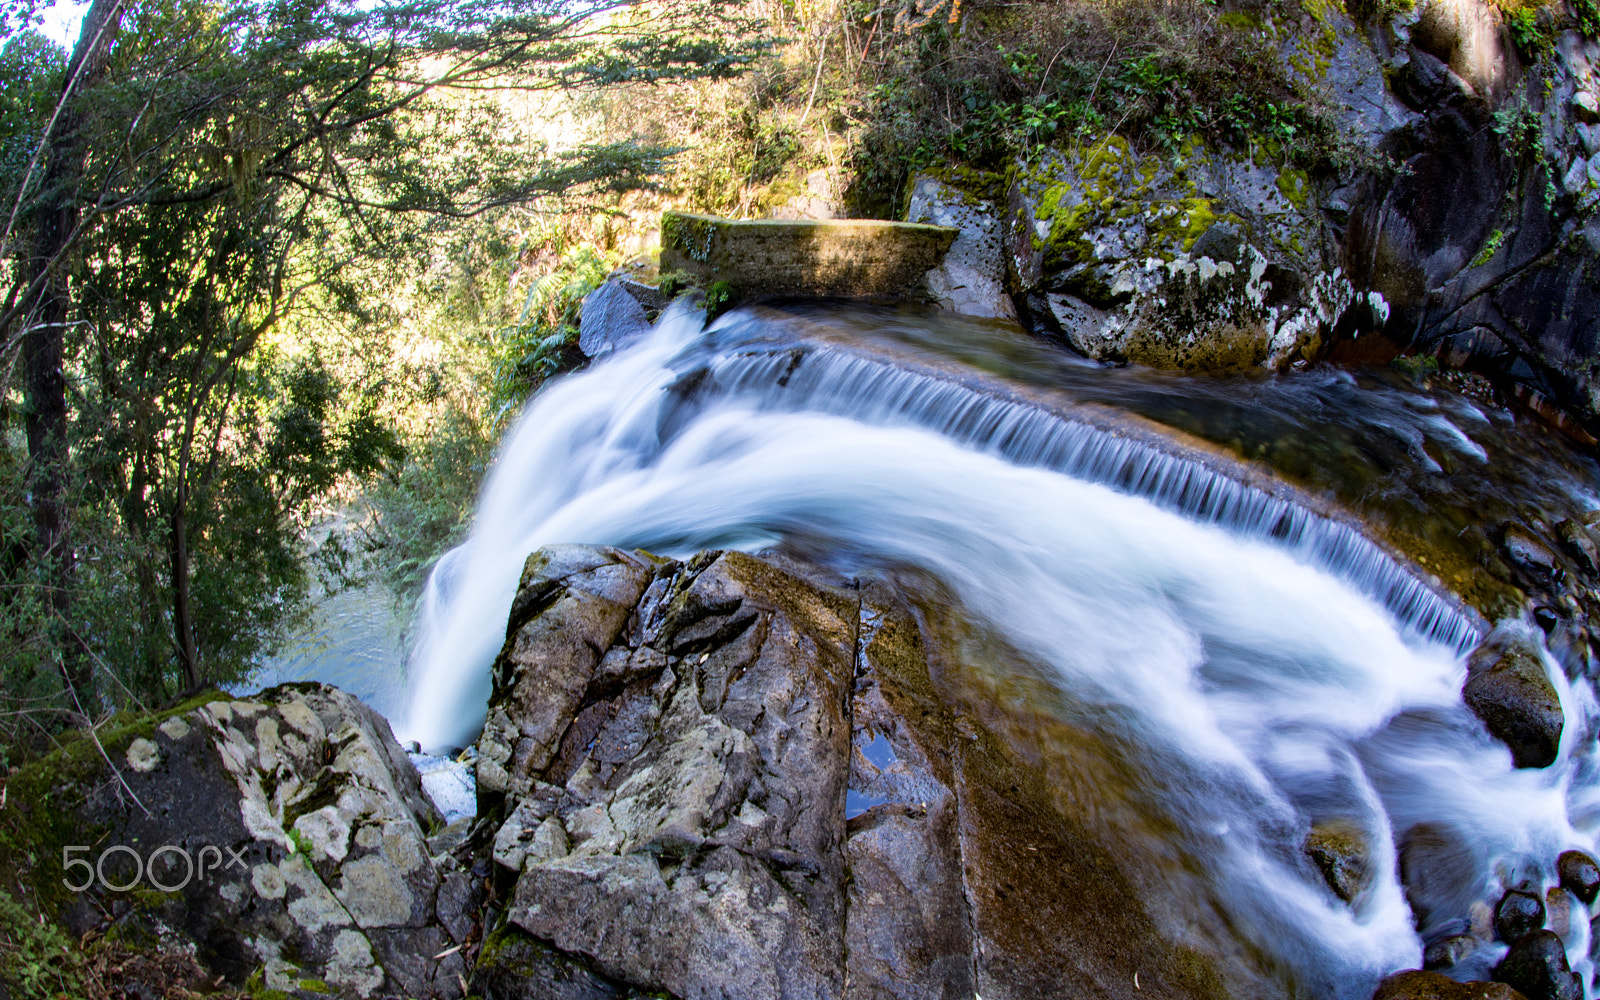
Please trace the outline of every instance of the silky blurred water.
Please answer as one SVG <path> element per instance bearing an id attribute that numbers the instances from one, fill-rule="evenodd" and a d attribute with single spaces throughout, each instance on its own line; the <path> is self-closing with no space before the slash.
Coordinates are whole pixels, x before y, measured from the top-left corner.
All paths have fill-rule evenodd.
<path id="1" fill-rule="evenodd" d="M 480 729 L 511 597 L 525 556 L 545 543 L 609 544 L 683 557 L 703 548 L 785 549 L 850 576 L 937 580 L 960 609 L 1054 686 L 1062 718 L 1092 719 L 1138 793 L 1116 835 L 1128 859 L 1182 857 L 1207 900 L 1167 900 L 1175 922 L 1207 921 L 1312 996 L 1367 997 L 1383 973 L 1420 964 L 1422 946 L 1394 866 L 1396 839 L 1419 823 L 1455 831 L 1469 857 L 1459 885 L 1464 898 L 1496 898 L 1508 876 L 1548 886 L 1561 849 L 1593 850 L 1600 817 L 1593 749 L 1597 705 L 1591 685 L 1546 662 L 1568 713 L 1560 760 L 1547 770 L 1521 771 L 1460 702 L 1463 655 L 1487 624 L 1399 554 L 1394 537 L 1435 542 L 1434 561 L 1467 565 L 1488 537 L 1477 520 L 1528 505 L 1598 508 L 1592 468 L 1523 444 L 1534 436 L 1488 407 L 1332 371 L 1286 380 L 1206 382 L 1078 365 L 1005 329 L 858 310 L 738 311 L 703 332 L 698 314 L 671 311 L 645 341 L 542 391 L 509 436 L 485 486 L 470 540 L 441 560 L 426 588 L 397 732 L 430 748 L 466 746 Z M 1312 821 L 1352 823 L 1374 848 L 1375 884 L 1351 906 L 1334 899 L 1299 851 Z M 1566 941 L 1575 968 L 1589 974 L 1587 913 L 1576 903 Z M 375 663 L 309 649 L 284 670 L 307 670 L 317 654 L 354 677 Z M 330 613 L 328 633 L 366 628 L 356 607 Z M 1483 973 L 1504 948 L 1493 944 L 1462 971 Z M 1390 548 L 1369 543 L 1346 510 L 1355 510 Z M 1239 460 L 1258 460 L 1287 478 L 1258 475 Z M 394 709 L 371 677 L 354 683 Z M 1467 928 L 1427 926 L 1429 938 Z"/>
<path id="2" fill-rule="evenodd" d="M 332 684 L 356 696 L 388 719 L 399 718 L 405 708 L 405 654 L 402 638 L 406 623 L 403 615 L 396 610 L 392 592 L 376 583 L 363 587 L 341 590 L 317 600 L 306 626 L 291 633 L 269 657 L 236 688 L 241 692 L 258 690 L 283 683 L 309 681 Z"/>

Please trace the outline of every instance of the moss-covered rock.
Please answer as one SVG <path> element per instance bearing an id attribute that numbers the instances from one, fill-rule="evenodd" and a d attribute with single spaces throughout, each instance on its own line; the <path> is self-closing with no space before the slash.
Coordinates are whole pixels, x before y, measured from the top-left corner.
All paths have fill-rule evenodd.
<path id="1" fill-rule="evenodd" d="M 44 916 L 61 920 L 73 934 L 107 933 L 137 948 L 189 947 L 210 972 L 241 984 L 263 971 L 267 988 L 291 995 L 369 996 L 385 988 L 421 996 L 466 970 L 461 960 L 430 961 L 452 944 L 435 906 L 443 876 L 430 859 L 424 836 L 438 821 L 413 768 L 383 719 L 351 696 L 323 685 L 285 685 L 244 700 L 213 692 L 167 711 L 127 716 L 91 737 L 80 737 L 15 777 L 10 791 L 28 805 L 5 813 L 10 859 L 39 891 Z"/>
<path id="2" fill-rule="evenodd" d="M 919 297 L 925 293 L 924 274 L 939 263 L 957 234 L 952 228 L 869 220 L 777 220 L 737 221 L 711 216 L 668 211 L 662 217 L 661 270 L 688 273 L 705 286 L 724 281 L 737 299 L 766 295 L 814 295 L 864 297 Z"/>
<path id="3" fill-rule="evenodd" d="M 1338 269 L 1325 270 L 1314 252 L 1323 242 L 1307 175 L 1243 153 L 1218 152 L 1192 140 L 1176 159 L 1137 155 L 1121 137 L 1110 136 L 1072 153 L 1053 153 L 1019 165 L 1013 173 L 1008 220 L 1013 281 L 1036 319 L 1042 319 L 1073 348 L 1092 358 L 1190 370 L 1235 371 L 1264 367 L 1278 369 L 1316 356 L 1325 338 L 1357 297 Z"/>

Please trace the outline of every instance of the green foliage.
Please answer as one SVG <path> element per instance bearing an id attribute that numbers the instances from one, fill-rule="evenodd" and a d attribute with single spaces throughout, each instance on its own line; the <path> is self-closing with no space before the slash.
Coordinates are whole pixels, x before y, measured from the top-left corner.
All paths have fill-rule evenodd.
<path id="1" fill-rule="evenodd" d="M 530 286 L 517 321 L 496 331 L 493 340 L 491 405 L 497 421 L 503 421 L 518 409 L 543 381 L 582 360 L 576 351 L 582 299 L 602 283 L 612 267 L 590 247 L 579 247 L 563 257 L 555 268 Z"/>
<path id="2" fill-rule="evenodd" d="M 0 888 L 0 984 L 13 996 L 41 998 L 86 996 L 81 961 L 67 936 L 53 924 L 43 919 L 36 909 L 21 904 L 6 890 Z"/>
<path id="3" fill-rule="evenodd" d="M 363 495 L 372 516 L 366 530 L 368 555 L 381 580 L 398 596 L 408 600 L 416 596 L 433 564 L 441 554 L 464 539 L 469 519 L 492 454 L 493 442 L 488 425 L 458 405 L 450 405 L 430 426 L 426 439 L 410 449 L 407 460 L 389 473 L 369 483 Z"/>
<path id="4" fill-rule="evenodd" d="M 55 43 L 34 31 L 25 31 L 11 38 L 0 51 L 0 80 L 6 80 L 4 88 L 0 88 L 0 202 L 8 209 L 17 197 L 16 187 L 37 147 L 45 124 L 49 120 L 60 86 L 66 56 Z"/>
<path id="5" fill-rule="evenodd" d="M 1553 21 L 1536 6 L 1522 6 L 1506 12 L 1505 22 L 1519 51 L 1529 60 L 1536 60 L 1554 51 Z"/>
<path id="6" fill-rule="evenodd" d="M 448 344 L 471 378 L 486 374 L 502 411 L 575 358 L 576 304 L 608 267 L 600 252 L 570 256 L 528 293 L 518 319 L 503 314 L 506 293 L 549 267 L 519 205 L 564 198 L 595 203 L 653 187 L 679 147 L 628 133 L 559 151 L 530 129 L 526 95 L 729 78 L 772 50 L 756 19 L 735 0 L 659 5 L 483 0 L 360 3 L 353 0 L 134 0 L 109 35 L 108 71 L 86 80 L 67 105 L 83 183 L 49 185 L 27 162 L 61 162 L 42 141 L 61 84 L 63 53 L 29 33 L 15 33 L 0 55 L 0 188 L 15 219 L 0 250 L 0 481 L 0 626 L 17 652 L 0 664 L 3 691 L 59 714 L 73 708 L 54 673 L 70 640 L 92 658 L 99 691 L 84 693 L 90 716 L 111 704 L 168 698 L 195 674 L 222 682 L 242 675 L 307 597 L 312 567 L 337 580 L 354 572 L 349 546 L 323 545 L 316 568 L 305 563 L 307 526 L 365 479 L 389 500 L 408 485 L 435 491 L 380 518 L 377 546 L 397 557 L 390 576 L 409 580 L 456 531 L 485 462 L 495 422 L 435 363 L 403 355 L 419 340 Z M 45 580 L 33 540 L 19 399 L 11 384 L 21 336 L 42 302 L 33 249 L 44 218 L 77 212 L 59 263 L 72 274 L 64 341 L 71 463 L 65 474 L 75 550 L 71 622 L 55 620 L 38 595 Z M 773 132 L 762 171 L 787 157 L 784 134 Z M 0 11 L 9 32 L 32 16 L 14 1 Z"/>
<path id="7" fill-rule="evenodd" d="M 712 283 L 706 292 L 704 303 L 706 320 L 708 323 L 727 311 L 735 302 L 733 288 L 726 281 L 718 281 Z"/>
<path id="8" fill-rule="evenodd" d="M 1397 357 L 1390 362 L 1391 367 L 1421 386 L 1430 376 L 1438 375 L 1440 369 L 1439 360 L 1432 355 L 1411 355 Z"/>
<path id="9" fill-rule="evenodd" d="M 1177 153 L 1195 137 L 1226 145 L 1267 147 L 1282 159 L 1310 169 L 1344 154 L 1320 96 L 1289 77 L 1256 15 L 1219 16 L 1200 5 L 1164 0 L 1123 0 L 1081 5 L 1032 0 L 999 11 L 973 10 L 958 31 L 938 21 L 893 36 L 883 44 L 884 75 L 862 95 L 864 127 L 853 164 L 859 176 L 853 197 L 868 214 L 892 214 L 911 171 L 956 160 L 981 169 L 999 169 L 1035 146 L 1070 146 L 1117 134 L 1146 149 Z"/>
<path id="10" fill-rule="evenodd" d="M 1488 263 L 1500 249 L 1503 244 L 1505 234 L 1501 229 L 1496 229 L 1487 240 L 1482 248 L 1472 261 L 1470 266 L 1478 267 Z"/>
<path id="11" fill-rule="evenodd" d="M 1538 112 L 1524 100 L 1493 113 L 1491 130 L 1505 143 L 1508 152 L 1514 159 L 1523 160 L 1542 155 L 1544 135 L 1542 119 Z"/>
<path id="12" fill-rule="evenodd" d="M 1592 0 L 1569 0 L 1571 8 L 1574 12 L 1578 30 L 1590 38 L 1600 38 L 1600 7 Z"/>
<path id="13" fill-rule="evenodd" d="M 1531 181 L 1542 172 L 1544 177 L 1544 198 L 1547 210 L 1553 204 L 1557 194 L 1554 182 L 1555 171 L 1546 154 L 1546 135 L 1542 116 L 1523 96 L 1516 103 L 1493 113 L 1490 129 L 1501 139 L 1507 153 L 1513 160 L 1524 183 Z"/>

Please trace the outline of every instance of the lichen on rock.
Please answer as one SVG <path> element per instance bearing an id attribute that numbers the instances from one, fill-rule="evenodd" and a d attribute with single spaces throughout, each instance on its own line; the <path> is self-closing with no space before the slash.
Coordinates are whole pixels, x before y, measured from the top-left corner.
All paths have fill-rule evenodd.
<path id="1" fill-rule="evenodd" d="M 1011 265 L 1018 293 L 1035 304 L 1031 310 L 1077 351 L 1097 360 L 1137 362 L 1157 367 L 1215 371 L 1282 368 L 1317 356 L 1323 341 L 1358 296 L 1338 267 L 1326 268 L 1308 252 L 1321 243 L 1318 220 L 1307 209 L 1309 195 L 1304 174 L 1190 142 L 1175 159 L 1138 155 L 1116 135 L 1072 153 L 1051 152 L 1019 165 L 1013 175 L 1009 210 Z"/>

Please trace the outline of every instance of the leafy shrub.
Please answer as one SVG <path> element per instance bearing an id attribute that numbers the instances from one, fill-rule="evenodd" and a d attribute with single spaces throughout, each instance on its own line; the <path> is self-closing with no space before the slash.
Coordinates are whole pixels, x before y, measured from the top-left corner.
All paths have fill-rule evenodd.
<path id="1" fill-rule="evenodd" d="M 1001 7 L 970 9 L 958 26 L 937 18 L 913 31 L 902 31 L 879 43 L 882 77 L 862 93 L 859 117 L 865 123 L 853 164 L 859 176 L 851 195 L 865 215 L 895 213 L 908 174 L 924 166 L 958 160 L 980 169 L 1002 169 L 1014 156 L 1040 145 L 1066 146 L 1114 133 L 1147 150 L 1177 153 L 1195 136 L 1227 144 L 1257 143 L 1306 168 L 1347 155 L 1318 95 L 1287 76 L 1257 13 L 1237 10 L 1221 16 L 1212 5 L 1181 0 L 1109 0 L 1097 3 L 1026 0 Z"/>

